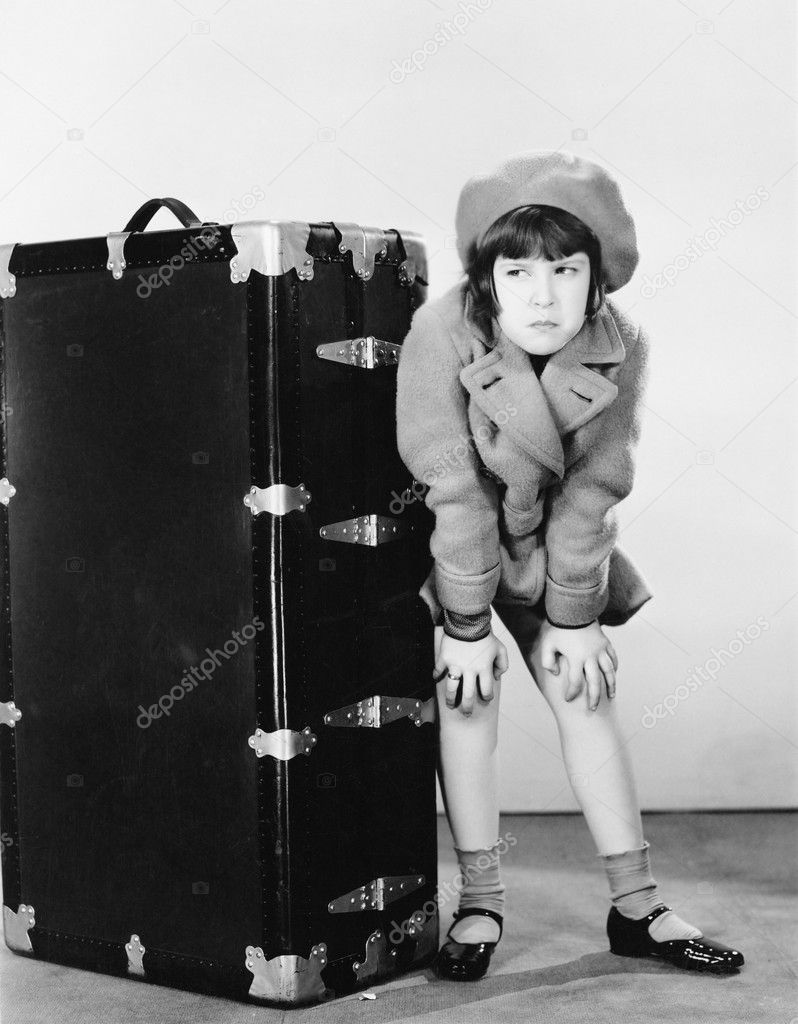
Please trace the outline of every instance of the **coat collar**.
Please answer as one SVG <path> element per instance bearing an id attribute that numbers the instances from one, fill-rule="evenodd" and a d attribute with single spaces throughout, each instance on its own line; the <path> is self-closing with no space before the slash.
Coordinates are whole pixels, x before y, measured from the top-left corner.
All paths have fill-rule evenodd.
<path id="1" fill-rule="evenodd" d="M 617 385 L 590 367 L 622 363 L 626 356 L 626 350 L 611 314 L 605 304 L 592 323 L 587 321 L 576 335 L 562 348 L 550 356 L 539 380 L 525 351 L 510 340 L 494 320 L 494 346 L 461 370 L 460 380 L 478 406 L 505 430 L 521 448 L 547 466 L 562 480 L 565 471 L 564 452 L 560 436 L 585 424 L 613 402 L 618 393 Z"/>

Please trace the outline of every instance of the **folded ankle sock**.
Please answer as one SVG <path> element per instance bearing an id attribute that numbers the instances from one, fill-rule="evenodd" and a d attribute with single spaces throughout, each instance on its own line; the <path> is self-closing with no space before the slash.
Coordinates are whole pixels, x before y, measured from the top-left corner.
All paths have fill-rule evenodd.
<path id="1" fill-rule="evenodd" d="M 651 876 L 649 853 L 650 844 L 645 840 L 643 847 L 609 855 L 598 855 L 603 863 L 609 883 L 612 903 L 623 916 L 639 921 L 664 903 L 657 891 L 657 881 Z M 679 939 L 696 939 L 702 937 L 701 931 L 681 918 L 671 910 L 658 916 L 647 928 L 654 941 L 661 942 Z"/>
<path id="2" fill-rule="evenodd" d="M 459 898 L 459 910 L 473 907 L 493 910 L 504 915 L 504 896 L 506 888 L 501 879 L 498 850 L 500 839 L 490 848 L 464 850 L 454 847 L 464 882 Z M 454 941 L 467 942 L 494 941 L 499 936 L 499 925 L 493 919 L 481 915 L 467 917 L 457 921 L 450 931 Z"/>

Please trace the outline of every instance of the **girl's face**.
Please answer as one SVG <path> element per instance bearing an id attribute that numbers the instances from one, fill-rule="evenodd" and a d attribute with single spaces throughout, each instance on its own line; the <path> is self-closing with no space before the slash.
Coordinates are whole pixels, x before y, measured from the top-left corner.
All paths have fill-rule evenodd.
<path id="1" fill-rule="evenodd" d="M 550 354 L 560 349 L 577 334 L 584 324 L 590 283 L 590 263 L 586 252 L 579 253 L 553 261 L 541 258 L 496 258 L 493 271 L 495 289 L 499 304 L 497 319 L 501 328 L 511 340 L 529 353 Z M 546 320 L 550 325 L 536 323 Z"/>

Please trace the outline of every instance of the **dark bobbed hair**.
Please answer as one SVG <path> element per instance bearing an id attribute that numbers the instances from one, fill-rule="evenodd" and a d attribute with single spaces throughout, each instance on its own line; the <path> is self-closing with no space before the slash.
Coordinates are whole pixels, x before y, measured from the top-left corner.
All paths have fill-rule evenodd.
<path id="1" fill-rule="evenodd" d="M 471 302 L 471 317 L 489 345 L 493 344 L 492 320 L 500 308 L 493 281 L 493 270 L 496 259 L 502 257 L 512 259 L 527 258 L 562 259 L 579 252 L 585 252 L 590 260 L 590 282 L 585 313 L 592 322 L 604 302 L 606 290 L 602 268 L 600 241 L 592 229 L 576 216 L 558 207 L 537 204 L 518 207 L 502 215 L 492 223 L 480 244 L 473 242 L 468 248 L 465 272 L 468 279 L 467 289 Z"/>

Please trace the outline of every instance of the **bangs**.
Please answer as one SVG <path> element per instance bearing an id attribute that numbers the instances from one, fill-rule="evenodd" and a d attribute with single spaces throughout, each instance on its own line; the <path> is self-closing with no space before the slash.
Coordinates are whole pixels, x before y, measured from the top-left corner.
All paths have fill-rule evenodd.
<path id="1" fill-rule="evenodd" d="M 606 289 L 602 267 L 600 241 L 591 228 L 578 217 L 558 207 L 543 205 L 525 205 L 512 210 L 493 221 L 478 245 L 475 241 L 469 246 L 465 267 L 472 306 L 472 319 L 489 347 L 493 345 L 493 319 L 497 315 L 498 301 L 495 290 L 493 270 L 497 259 L 541 259 L 557 261 L 583 251 L 590 261 L 590 279 L 586 315 L 593 320 L 604 302 Z"/>
<path id="2" fill-rule="evenodd" d="M 546 213 L 551 207 L 537 206 L 517 208 L 495 222 L 486 234 L 482 246 L 490 249 L 494 260 L 500 257 L 512 259 L 541 258 L 552 261 L 563 259 L 585 249 L 586 239 L 583 231 L 570 229 L 559 218 L 555 219 Z"/>

